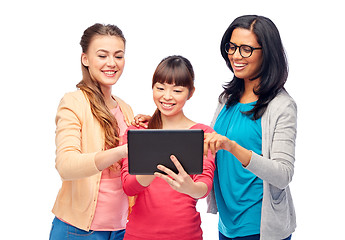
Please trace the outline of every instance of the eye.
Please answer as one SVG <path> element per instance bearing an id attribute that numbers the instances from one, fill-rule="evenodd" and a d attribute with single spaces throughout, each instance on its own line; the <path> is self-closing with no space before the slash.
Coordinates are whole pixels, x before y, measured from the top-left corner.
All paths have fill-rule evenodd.
<path id="1" fill-rule="evenodd" d="M 114 57 L 117 59 L 123 59 L 125 57 L 122 55 L 118 55 Z"/>
<path id="2" fill-rule="evenodd" d="M 102 55 L 98 55 L 99 58 L 106 58 L 108 56 Z"/>
<path id="3" fill-rule="evenodd" d="M 181 86 L 177 86 L 172 90 L 177 93 L 181 93 L 185 91 L 186 89 L 186 87 Z"/>
<path id="4" fill-rule="evenodd" d="M 228 45 L 229 47 L 229 51 L 232 52 L 236 51 L 237 46 L 233 43 L 230 42 Z"/>
<path id="5" fill-rule="evenodd" d="M 251 53 L 252 50 L 250 46 L 242 45 L 241 48 L 241 50 L 245 52 L 246 53 Z"/>

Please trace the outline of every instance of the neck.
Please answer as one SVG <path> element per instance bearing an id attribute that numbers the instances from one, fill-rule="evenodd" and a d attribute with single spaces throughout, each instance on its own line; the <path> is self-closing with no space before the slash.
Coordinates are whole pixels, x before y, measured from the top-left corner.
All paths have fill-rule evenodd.
<path id="1" fill-rule="evenodd" d="M 162 125 L 163 123 L 162 129 L 188 129 L 194 125 L 195 125 L 195 122 L 192 121 L 185 116 L 183 112 L 181 112 L 181 114 L 170 116 L 161 115 L 162 121 Z"/>
<path id="2" fill-rule="evenodd" d="M 258 86 L 260 82 L 260 79 L 257 79 L 253 81 L 248 80 L 244 80 L 244 88 L 245 86 L 244 92 L 240 100 L 241 103 L 250 103 L 258 100 L 259 96 L 254 93 L 254 90 L 257 89 Z"/>
<path id="3" fill-rule="evenodd" d="M 104 100 L 106 105 L 109 109 L 112 109 L 116 107 L 117 105 L 117 103 L 112 96 L 112 88 L 110 87 L 104 88 L 106 87 L 102 87 L 101 89 L 104 96 Z"/>

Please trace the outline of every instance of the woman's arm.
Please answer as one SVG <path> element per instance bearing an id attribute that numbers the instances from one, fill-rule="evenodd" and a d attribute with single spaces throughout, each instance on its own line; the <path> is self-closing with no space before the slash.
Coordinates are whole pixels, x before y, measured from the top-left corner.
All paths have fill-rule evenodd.
<path id="1" fill-rule="evenodd" d="M 100 173 L 95 164 L 95 158 L 96 152 L 86 153 L 82 152 L 82 128 L 83 114 L 82 114 L 84 105 L 87 104 L 83 99 L 83 95 L 79 96 L 77 91 L 73 93 L 68 93 L 62 98 L 58 107 L 55 121 L 56 123 L 56 134 L 55 138 L 56 148 L 56 168 L 63 180 L 68 181 L 88 177 Z"/>
<path id="2" fill-rule="evenodd" d="M 122 162 L 121 177 L 124 192 L 129 196 L 134 196 L 141 192 L 142 191 L 147 187 L 149 186 L 156 176 L 152 175 L 133 175 L 129 174 L 128 167 L 128 158 L 124 158 Z"/>
<path id="3" fill-rule="evenodd" d="M 209 133 L 205 134 L 204 145 L 204 154 L 207 154 L 209 149 L 212 153 L 214 157 L 217 151 L 222 149 L 227 151 L 233 154 L 242 164 L 245 168 L 248 165 L 252 156 L 252 152 L 251 151 L 244 148 L 238 144 L 234 141 L 231 140 L 226 137 L 216 133 L 217 132 L 212 132 L 214 133 Z"/>
<path id="4" fill-rule="evenodd" d="M 95 163 L 98 170 L 101 171 L 119 161 L 123 158 L 127 157 L 128 152 L 127 151 L 127 144 L 120 146 L 107 150 L 96 153 L 95 158 Z"/>
<path id="5" fill-rule="evenodd" d="M 294 173 L 295 151 L 295 142 L 297 131 L 297 107 L 294 101 L 289 101 L 285 98 L 280 101 L 275 102 L 274 108 L 271 109 L 268 122 L 263 131 L 263 156 L 253 153 L 251 160 L 246 169 L 252 172 L 257 176 L 274 186 L 280 189 L 286 188 L 291 181 Z"/>

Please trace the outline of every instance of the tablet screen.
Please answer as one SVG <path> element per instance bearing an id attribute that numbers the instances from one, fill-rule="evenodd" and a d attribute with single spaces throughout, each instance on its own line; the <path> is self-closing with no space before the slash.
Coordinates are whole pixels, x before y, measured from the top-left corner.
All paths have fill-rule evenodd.
<path id="1" fill-rule="evenodd" d="M 157 165 L 160 164 L 165 166 L 177 173 L 177 170 L 170 158 L 171 155 L 175 155 L 185 170 L 189 174 L 201 174 L 203 170 L 203 156 L 204 132 L 200 129 L 176 130 L 148 129 L 142 129 L 138 130 L 128 130 L 128 161 L 129 173 L 135 175 L 151 175 L 155 172 L 162 172 L 157 169 Z"/>

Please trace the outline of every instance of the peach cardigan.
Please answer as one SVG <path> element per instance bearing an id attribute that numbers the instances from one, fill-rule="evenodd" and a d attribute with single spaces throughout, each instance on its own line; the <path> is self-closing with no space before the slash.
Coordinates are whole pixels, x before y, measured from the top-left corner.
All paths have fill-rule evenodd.
<path id="1" fill-rule="evenodd" d="M 59 218 L 78 228 L 89 231 L 95 210 L 98 196 L 101 173 L 96 167 L 94 159 L 97 152 L 104 150 L 104 133 L 98 121 L 93 117 L 88 99 L 81 90 L 65 94 L 60 103 L 57 111 L 56 120 L 56 168 L 60 175 L 62 180 L 62 186 L 57 196 L 52 212 Z M 119 98 L 114 96 L 124 116 L 127 126 L 133 119 L 133 112 L 130 106 Z"/>

